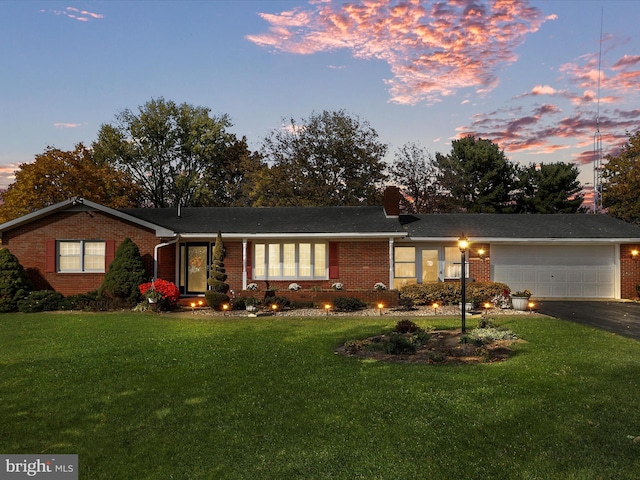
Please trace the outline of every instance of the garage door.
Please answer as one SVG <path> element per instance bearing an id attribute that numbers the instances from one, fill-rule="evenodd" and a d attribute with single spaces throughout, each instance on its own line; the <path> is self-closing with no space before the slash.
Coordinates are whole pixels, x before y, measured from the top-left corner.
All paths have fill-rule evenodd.
<path id="1" fill-rule="evenodd" d="M 535 246 L 493 245 L 491 249 L 492 277 L 495 281 L 503 282 L 509 285 L 513 291 L 529 289 L 534 297 L 581 298 L 615 298 L 616 293 L 615 284 L 615 246 L 610 245 L 590 246 L 561 246 L 539 245 Z"/>

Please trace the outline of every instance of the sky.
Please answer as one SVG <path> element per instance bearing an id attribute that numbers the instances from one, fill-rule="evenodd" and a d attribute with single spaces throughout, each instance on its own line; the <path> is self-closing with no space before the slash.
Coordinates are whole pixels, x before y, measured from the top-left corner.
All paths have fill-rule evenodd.
<path id="1" fill-rule="evenodd" d="M 369 0 L 333 1 L 325 0 L 99 1 L 0 1 L 0 6 L 0 189 L 11 183 L 20 164 L 30 162 L 49 146 L 70 151 L 80 141 L 89 147 L 102 124 L 114 123 L 116 114 L 126 109 L 134 111 L 151 99 L 158 98 L 210 108 L 212 115 L 228 114 L 233 124 L 229 131 L 248 138 L 250 148 L 258 150 L 263 138 L 292 118 L 299 121 L 324 110 L 342 110 L 369 123 L 389 149 L 387 161 L 392 162 L 398 148 L 412 141 L 434 154 L 451 152 L 451 141 L 469 133 L 496 142 L 511 161 L 526 165 L 533 163 L 573 162 L 581 168 L 580 182 L 593 183 L 594 138 L 601 138 L 604 155 L 612 152 L 640 127 L 640 35 L 638 31 L 640 4 L 637 0 L 490 0 Z"/>

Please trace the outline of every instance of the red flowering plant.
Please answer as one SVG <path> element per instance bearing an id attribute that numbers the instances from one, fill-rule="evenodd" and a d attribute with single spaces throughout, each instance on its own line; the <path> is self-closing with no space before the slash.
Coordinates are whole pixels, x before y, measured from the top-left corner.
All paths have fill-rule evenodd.
<path id="1" fill-rule="evenodd" d="M 172 282 L 161 279 L 156 279 L 155 281 L 149 282 L 139 285 L 139 289 L 142 295 L 151 303 L 156 303 L 161 308 L 168 308 L 177 302 L 180 297 L 180 292 L 177 286 Z"/>

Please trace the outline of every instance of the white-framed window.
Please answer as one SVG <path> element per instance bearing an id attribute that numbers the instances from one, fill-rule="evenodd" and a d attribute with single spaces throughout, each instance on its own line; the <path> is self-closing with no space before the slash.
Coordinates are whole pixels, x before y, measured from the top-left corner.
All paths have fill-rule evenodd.
<path id="1" fill-rule="evenodd" d="M 416 247 L 410 246 L 394 246 L 394 288 L 399 288 L 402 286 L 416 282 Z"/>
<path id="2" fill-rule="evenodd" d="M 283 279 L 328 279 L 328 253 L 327 244 L 323 242 L 267 242 L 254 244 L 254 257 L 252 278 L 257 279 L 268 279 L 272 280 Z"/>
<path id="3" fill-rule="evenodd" d="M 62 240 L 57 242 L 57 270 L 62 273 L 77 272 L 92 272 L 101 273 L 105 272 L 105 263 L 106 249 L 104 241 L 88 240 Z"/>
<path id="4" fill-rule="evenodd" d="M 446 279 L 457 279 L 461 278 L 462 265 L 462 261 L 461 254 L 459 247 L 444 247 L 445 255 L 445 266 L 444 270 Z M 465 272 L 467 272 L 468 277 L 468 265 L 465 260 Z"/>

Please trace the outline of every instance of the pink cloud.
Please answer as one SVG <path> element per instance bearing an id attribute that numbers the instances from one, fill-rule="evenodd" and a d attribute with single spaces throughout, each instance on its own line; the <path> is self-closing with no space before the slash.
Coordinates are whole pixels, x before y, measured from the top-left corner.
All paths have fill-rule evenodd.
<path id="1" fill-rule="evenodd" d="M 589 53 L 563 65 L 559 69 L 561 87 L 537 84 L 527 92 L 513 98 L 511 107 L 473 116 L 470 125 L 457 128 L 460 135 L 473 134 L 495 141 L 508 152 L 547 153 L 569 148 L 577 151 L 571 155 L 575 162 L 581 164 L 592 164 L 594 157 L 594 134 L 600 133 L 605 155 L 614 151 L 627 140 L 626 131 L 636 131 L 640 120 L 640 109 L 631 107 L 639 104 L 640 96 L 637 86 L 640 82 L 640 56 L 624 55 L 611 63 L 601 62 L 597 53 Z M 544 104 L 531 104 L 526 101 L 542 98 L 551 100 Z M 607 47 L 614 45 L 615 37 L 607 36 Z M 610 49 L 604 59 L 611 58 Z"/>
<path id="2" fill-rule="evenodd" d="M 63 10 L 53 10 L 52 12 L 56 15 L 62 15 L 74 20 L 83 22 L 87 22 L 92 19 L 100 19 L 104 18 L 104 15 L 97 13 L 79 9 L 74 7 L 67 7 Z"/>
<path id="3" fill-rule="evenodd" d="M 386 80 L 392 102 L 404 104 L 433 103 L 462 89 L 471 88 L 482 94 L 490 91 L 498 85 L 497 71 L 517 60 L 515 49 L 524 42 L 527 35 L 537 31 L 546 20 L 555 20 L 555 16 L 544 17 L 539 9 L 529 5 L 528 1 L 513 2 L 504 0 L 471 2 L 459 0 L 446 2 L 425 1 L 364 0 L 338 4 L 324 1 L 313 2 L 311 9 L 306 10 L 299 8 L 277 14 L 259 14 L 270 26 L 268 32 L 245 37 L 250 41 L 260 46 L 287 53 L 307 54 L 344 48 L 349 49 L 355 58 L 384 60 L 389 66 L 393 76 Z"/>
<path id="4" fill-rule="evenodd" d="M 78 123 L 71 123 L 61 122 L 57 122 L 52 125 L 57 128 L 77 128 L 82 126 L 84 124 Z"/>

